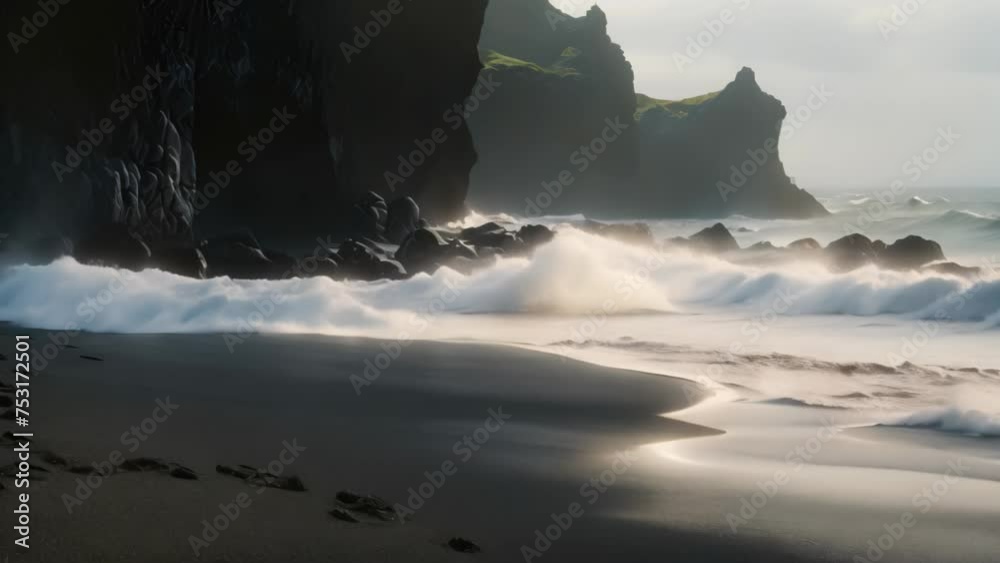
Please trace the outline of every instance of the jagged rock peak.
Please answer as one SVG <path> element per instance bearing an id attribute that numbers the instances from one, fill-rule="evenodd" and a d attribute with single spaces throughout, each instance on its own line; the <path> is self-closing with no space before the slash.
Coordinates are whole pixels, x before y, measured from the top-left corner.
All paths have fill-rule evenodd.
<path id="1" fill-rule="evenodd" d="M 586 18 L 599 26 L 603 33 L 606 33 L 608 21 L 606 13 L 596 4 L 587 11 Z"/>
<path id="2" fill-rule="evenodd" d="M 743 67 L 737 74 L 733 81 L 726 87 L 724 91 L 735 92 L 746 94 L 754 94 L 763 92 L 756 80 L 756 74 L 750 67 Z"/>
<path id="3" fill-rule="evenodd" d="M 737 74 L 735 80 L 737 82 L 749 82 L 756 83 L 756 77 L 755 73 L 751 68 L 747 67 L 743 67 Z"/>

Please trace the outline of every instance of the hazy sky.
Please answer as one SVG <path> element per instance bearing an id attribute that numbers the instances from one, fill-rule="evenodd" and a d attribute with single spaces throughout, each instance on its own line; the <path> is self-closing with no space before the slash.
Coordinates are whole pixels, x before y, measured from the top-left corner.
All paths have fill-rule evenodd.
<path id="1" fill-rule="evenodd" d="M 993 0 L 602 0 L 598 3 L 609 16 L 609 31 L 614 41 L 621 44 L 636 70 L 636 90 L 658 98 L 677 99 L 721 89 L 743 65 L 755 69 L 760 86 L 783 101 L 790 112 L 807 101 L 811 87 L 824 85 L 835 95 L 797 130 L 793 138 L 782 140 L 783 159 L 790 174 L 805 188 L 843 187 L 852 188 L 880 187 L 904 176 L 902 169 L 906 161 L 933 145 L 939 128 L 950 128 L 960 136 L 915 185 L 931 187 L 960 186 L 1000 186 L 1000 41 L 996 32 L 1000 21 L 1000 2 Z M 576 15 L 584 14 L 594 0 L 551 0 L 554 5 Z M 688 57 L 689 39 L 697 41 L 700 35 L 704 51 L 679 64 L 675 52 Z M 727 8 L 730 12 L 717 37 L 706 31 L 706 21 L 719 20 Z M 892 23 L 894 4 L 913 13 Z"/>

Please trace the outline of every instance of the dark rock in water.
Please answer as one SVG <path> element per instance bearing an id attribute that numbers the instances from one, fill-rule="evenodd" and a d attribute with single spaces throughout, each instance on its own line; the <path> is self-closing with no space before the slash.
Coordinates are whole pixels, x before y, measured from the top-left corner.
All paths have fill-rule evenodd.
<path id="1" fill-rule="evenodd" d="M 268 276 L 269 279 L 287 279 L 295 277 L 306 277 L 307 275 L 303 270 L 303 263 L 285 252 L 269 249 L 261 249 L 264 256 L 271 262 L 272 266 Z"/>
<path id="2" fill-rule="evenodd" d="M 101 265 L 137 271 L 141 270 L 149 265 L 152 254 L 149 248 L 138 234 L 130 232 L 123 226 L 119 225 L 105 227 L 94 231 L 82 237 L 75 245 L 74 256 L 78 262 L 84 264 Z"/>
<path id="3" fill-rule="evenodd" d="M 840 271 L 849 271 L 878 261 L 878 247 L 866 236 L 855 233 L 832 242 L 825 248 L 824 252 L 832 267 Z"/>
<path id="4" fill-rule="evenodd" d="M 201 250 L 193 246 L 159 246 L 154 248 L 151 266 L 164 271 L 192 278 L 203 279 L 208 276 L 208 263 Z"/>
<path id="5" fill-rule="evenodd" d="M 757 243 L 756 243 L 746 249 L 746 250 L 751 251 L 770 251 L 777 250 L 777 247 L 769 241 L 762 241 Z"/>
<path id="6" fill-rule="evenodd" d="M 471 260 L 476 260 L 479 258 L 478 254 L 474 248 L 456 238 L 448 241 L 449 256 Z"/>
<path id="7" fill-rule="evenodd" d="M 338 275 L 346 278 L 367 281 L 374 281 L 380 279 L 403 279 L 406 275 L 406 271 L 400 263 L 393 260 L 383 259 L 374 251 L 366 245 L 353 239 L 348 239 L 341 243 L 335 258 L 339 265 L 338 270 Z"/>
<path id="8" fill-rule="evenodd" d="M 707 252 L 720 254 L 733 251 L 738 251 L 740 248 L 737 241 L 722 223 L 716 223 L 716 224 L 697 233 L 689 238 L 691 245 L 695 248 Z"/>
<path id="9" fill-rule="evenodd" d="M 368 192 L 356 203 L 352 206 L 350 214 L 350 222 L 351 232 L 361 236 L 379 239 L 385 235 L 388 216 L 388 207 L 384 199 L 379 195 L 373 192 Z"/>
<path id="10" fill-rule="evenodd" d="M 345 509 L 339 508 L 333 508 L 329 513 L 330 515 L 339 520 L 351 523 L 359 523 L 360 521 L 349 511 Z"/>
<path id="11" fill-rule="evenodd" d="M 33 265 L 42 265 L 50 263 L 64 256 L 74 256 L 74 242 L 69 237 L 44 237 L 36 239 L 30 241 L 21 248 L 26 263 Z M 16 241 L 7 242 L 5 241 L 3 245 L 0 245 L 0 251 L 6 251 L 7 247 L 15 247 Z"/>
<path id="12" fill-rule="evenodd" d="M 459 234 L 459 238 L 467 243 L 476 247 L 491 247 L 500 248 L 507 252 L 513 251 L 517 245 L 517 239 L 516 235 L 508 231 L 500 225 L 494 222 L 489 222 L 477 227 L 463 229 Z"/>
<path id="13" fill-rule="evenodd" d="M 390 242 L 396 244 L 402 243 L 409 235 L 420 227 L 420 211 L 419 207 L 411 197 L 407 197 L 397 199 L 390 203 L 388 207 L 388 214 L 385 231 L 385 238 Z"/>
<path id="14" fill-rule="evenodd" d="M 315 276 L 323 276 L 335 279 L 339 279 L 341 275 L 340 265 L 334 257 L 319 258 L 316 263 L 316 269 L 314 273 Z"/>
<path id="15" fill-rule="evenodd" d="M 412 233 L 405 239 L 394 256 L 411 272 L 425 269 L 444 259 L 449 258 L 451 254 L 448 248 L 448 243 L 434 231 L 429 229 L 418 229 Z"/>
<path id="16" fill-rule="evenodd" d="M 501 248 L 486 246 L 477 246 L 475 249 L 481 263 L 492 263 L 494 258 L 506 256 L 504 250 Z"/>
<path id="17" fill-rule="evenodd" d="M 586 232 L 607 238 L 630 244 L 647 245 L 652 246 L 655 241 L 649 226 L 643 223 L 625 224 L 606 224 L 590 220 L 586 220 L 581 228 Z"/>
<path id="18" fill-rule="evenodd" d="M 805 238 L 794 241 L 787 246 L 788 249 L 804 251 L 811 251 L 820 250 L 822 247 L 819 242 L 812 238 Z"/>
<path id="19" fill-rule="evenodd" d="M 270 277 L 276 267 L 258 246 L 249 246 L 250 240 L 240 240 L 240 238 L 227 237 L 207 240 L 200 248 L 208 264 L 208 276 L 213 277 L 227 276 L 237 279 L 264 279 Z"/>
<path id="20" fill-rule="evenodd" d="M 929 263 L 944 260 L 945 256 L 941 246 L 936 242 L 912 235 L 905 238 L 898 240 L 880 253 L 881 262 L 885 267 L 902 270 L 917 269 Z"/>
<path id="21" fill-rule="evenodd" d="M 456 537 L 449 540 L 448 546 L 455 551 L 463 553 L 478 553 L 483 550 L 476 544 L 463 538 Z"/>
<path id="22" fill-rule="evenodd" d="M 977 267 L 966 267 L 953 262 L 944 262 L 946 263 L 931 264 L 923 267 L 921 271 L 928 271 L 948 275 L 952 275 L 969 279 L 975 278 L 981 275 L 982 270 Z"/>
<path id="23" fill-rule="evenodd" d="M 525 225 L 518 231 L 517 236 L 527 247 L 534 248 L 540 245 L 548 243 L 555 237 L 555 233 L 550 229 L 542 225 Z"/>
<path id="24" fill-rule="evenodd" d="M 366 237 L 361 237 L 356 240 L 363 244 L 376 254 L 381 255 L 388 255 L 388 253 L 385 249 L 380 246 L 379 242 Z"/>

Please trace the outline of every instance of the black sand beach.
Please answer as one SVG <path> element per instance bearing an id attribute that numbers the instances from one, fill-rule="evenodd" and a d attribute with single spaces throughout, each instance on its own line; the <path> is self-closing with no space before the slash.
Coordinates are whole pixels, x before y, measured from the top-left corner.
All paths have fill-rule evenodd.
<path id="1" fill-rule="evenodd" d="M 848 545 L 825 545 L 787 530 L 781 522 L 755 522 L 754 530 L 738 535 L 728 534 L 718 498 L 684 482 L 684 472 L 663 470 L 664 463 L 637 449 L 646 444 L 719 435 L 720 431 L 659 416 L 702 399 L 702 392 L 693 382 L 610 369 L 516 349 L 467 344 L 418 342 L 408 346 L 365 386 L 355 386 L 369 359 L 382 365 L 393 345 L 372 340 L 255 335 L 230 353 L 221 335 L 81 335 L 32 377 L 32 506 L 30 557 L 12 556 L 11 561 L 475 561 L 849 561 Z M 335 500 L 340 491 L 377 495 L 391 507 L 380 512 Z M 224 472 L 242 465 L 269 471 L 277 477 L 252 477 L 249 483 Z M 4 515 L 13 511 L 12 480 L 4 476 L 0 502 Z M 3 338 L 27 331 L 37 348 L 49 341 L 45 332 L 6 327 Z M 465 538 L 483 550 L 478 553 L 459 553 L 447 545 L 452 538 Z M 117 462 L 116 474 L 102 479 L 79 467 L 96 463 L 104 468 Z M 814 519 L 846 528 L 852 523 L 819 512 Z M 12 447 L 5 445 L 3 464 L 11 463 Z M 305 491 L 289 485 L 291 475 L 300 479 Z M 556 541 L 538 540 L 547 528 Z M 6 420 L 2 430 L 18 431 Z"/>

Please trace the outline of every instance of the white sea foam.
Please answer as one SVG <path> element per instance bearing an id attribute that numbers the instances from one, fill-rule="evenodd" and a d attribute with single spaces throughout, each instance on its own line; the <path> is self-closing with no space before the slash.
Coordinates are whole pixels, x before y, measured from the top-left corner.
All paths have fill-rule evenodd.
<path id="1" fill-rule="evenodd" d="M 652 311 L 690 313 L 761 305 L 780 298 L 792 302 L 785 314 L 877 316 L 890 315 L 980 323 L 979 328 L 995 328 L 1000 320 L 1000 281 L 996 275 L 974 282 L 953 277 L 893 272 L 868 267 L 848 274 L 832 274 L 818 264 L 803 262 L 766 269 L 734 265 L 714 258 L 681 251 L 663 254 L 655 250 L 627 245 L 568 229 L 530 258 L 499 259 L 494 265 L 467 276 L 446 268 L 408 280 L 372 283 L 338 282 L 323 278 L 272 281 L 192 280 L 153 270 L 130 274 L 103 267 L 83 266 L 68 258 L 41 267 L 19 266 L 8 269 L 0 279 L 0 319 L 40 328 L 61 328 L 71 321 L 93 331 L 136 332 L 198 332 L 228 330 L 262 307 L 269 311 L 255 326 L 263 332 L 352 333 L 390 327 L 434 303 L 436 313 L 587 315 L 598 309 L 612 315 Z"/>

